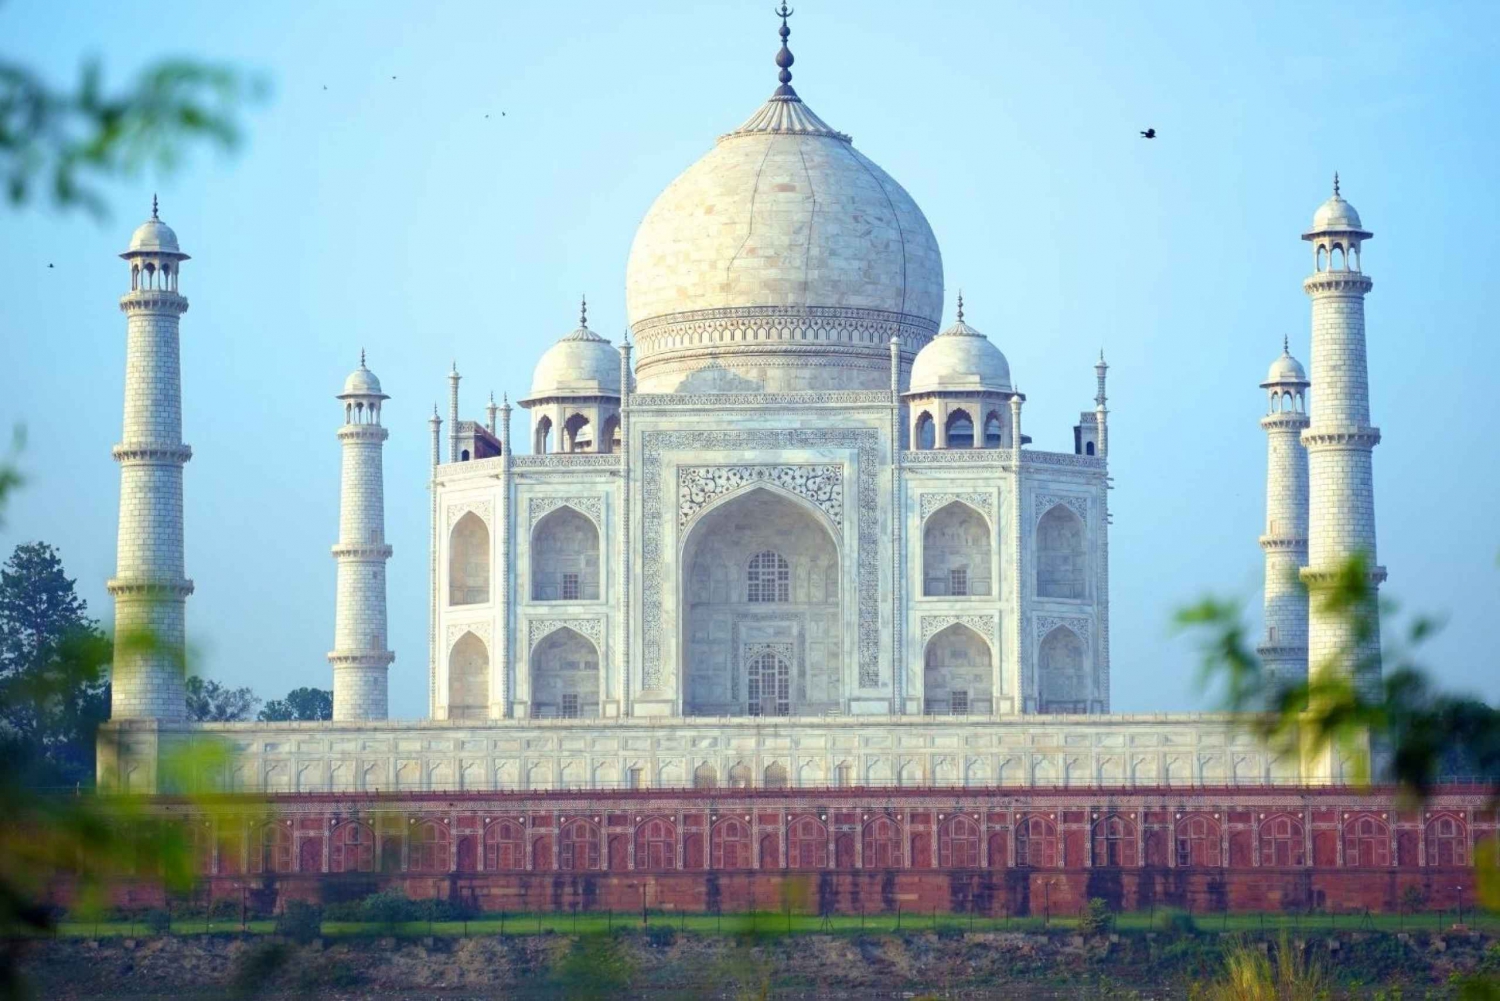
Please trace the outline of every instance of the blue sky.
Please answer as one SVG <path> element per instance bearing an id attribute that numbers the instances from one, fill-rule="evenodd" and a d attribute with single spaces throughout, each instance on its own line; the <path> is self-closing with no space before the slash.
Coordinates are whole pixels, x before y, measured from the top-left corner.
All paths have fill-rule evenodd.
<path id="1" fill-rule="evenodd" d="M 1375 454 L 1380 557 L 1403 611 L 1442 613 L 1449 623 L 1423 654 L 1443 681 L 1497 697 L 1491 625 L 1500 593 L 1499 471 L 1494 440 L 1496 261 L 1500 8 L 1492 4 L 930 4 L 806 0 L 792 20 L 795 84 L 807 103 L 903 184 L 927 214 L 942 248 L 949 291 L 964 288 L 967 317 L 1007 353 L 1037 448 L 1070 450 L 1072 425 L 1093 396 L 1092 362 L 1102 344 L 1111 362 L 1112 572 L 1111 646 L 1116 710 L 1136 712 L 1193 708 L 1193 646 L 1168 632 L 1172 610 L 1210 590 L 1244 597 L 1258 613 L 1265 449 L 1260 382 L 1284 335 L 1307 361 L 1309 252 L 1299 238 L 1337 171 L 1375 238 L 1366 248 L 1372 408 L 1385 439 Z M 591 326 L 614 339 L 624 327 L 623 272 L 633 230 L 657 193 L 773 90 L 777 41 L 769 3 L 176 4 L 168 8 L 15 0 L 0 6 L 1 52 L 67 84 L 89 54 L 121 81 L 149 60 L 173 54 L 228 61 L 265 75 L 272 95 L 248 114 L 245 147 L 108 187 L 113 218 L 0 209 L 0 424 L 26 423 L 28 487 L 11 507 L 0 545 L 41 538 L 58 545 L 96 615 L 112 618 L 102 582 L 112 573 L 125 327 L 114 302 L 128 284 L 121 251 L 156 191 L 188 254 L 181 285 L 193 304 L 183 323 L 188 548 L 189 624 L 202 672 L 273 698 L 300 684 L 328 686 L 337 519 L 339 386 L 364 346 L 388 393 L 387 495 L 394 716 L 426 713 L 427 418 L 454 357 L 465 375 L 465 416 L 478 417 L 487 392 L 522 394 L 539 353 L 574 326 L 579 292 L 589 293 Z"/>

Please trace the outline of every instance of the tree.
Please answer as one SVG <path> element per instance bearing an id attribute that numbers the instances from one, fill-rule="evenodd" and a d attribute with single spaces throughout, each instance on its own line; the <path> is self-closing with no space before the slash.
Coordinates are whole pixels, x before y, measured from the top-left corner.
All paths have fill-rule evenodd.
<path id="1" fill-rule="evenodd" d="M 286 721 L 307 721 L 328 720 L 332 718 L 333 705 L 331 691 L 313 688 L 303 687 L 292 690 L 284 699 L 271 699 L 260 712 L 257 718 L 261 721 L 273 722 Z"/>
<path id="2" fill-rule="evenodd" d="M 42 188 L 59 208 L 82 207 L 98 217 L 105 213 L 104 201 L 90 183 L 95 180 L 133 175 L 148 163 L 170 171 L 188 146 L 204 141 L 229 151 L 237 145 L 241 134 L 236 115 L 240 104 L 265 92 L 262 84 L 229 67 L 175 59 L 148 65 L 131 87 L 107 92 L 98 62 L 86 62 L 75 90 L 55 89 L 24 66 L 0 59 L 0 178 L 12 206 L 24 205 Z"/>
<path id="3" fill-rule="evenodd" d="M 41 542 L 18 545 L 0 571 L 0 724 L 20 755 L 30 758 L 40 769 L 29 781 L 53 784 L 92 782 L 94 771 L 94 740 L 96 727 L 108 717 L 109 689 L 104 669 L 109 660 L 109 646 L 96 621 L 88 616 L 86 602 L 77 595 L 74 580 L 66 576 L 60 556 L 52 546 Z"/>
<path id="4" fill-rule="evenodd" d="M 199 722 L 236 722 L 249 720 L 261 701 L 249 687 L 231 689 L 215 681 L 191 675 L 185 682 L 188 719 Z"/>

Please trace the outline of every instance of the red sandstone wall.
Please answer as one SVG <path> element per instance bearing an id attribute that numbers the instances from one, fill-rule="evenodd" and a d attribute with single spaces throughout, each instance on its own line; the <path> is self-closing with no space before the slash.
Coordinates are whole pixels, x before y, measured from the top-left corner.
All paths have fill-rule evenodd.
<path id="1" fill-rule="evenodd" d="M 282 896 L 327 900 L 397 884 L 414 897 L 462 898 L 485 910 L 636 910 L 650 908 L 716 911 L 781 910 L 789 900 L 801 912 L 973 912 L 996 915 L 1075 913 L 1088 898 L 1101 897 L 1117 908 L 1190 907 L 1194 912 L 1283 910 L 1396 910 L 1405 887 L 1418 886 L 1432 908 L 1473 901 L 1472 860 L 1497 827 L 1482 790 L 1443 790 L 1420 810 L 1399 809 L 1390 790 L 954 790 L 699 790 L 670 792 L 278 797 L 273 802 L 219 803 L 211 814 L 162 800 L 161 810 L 184 818 L 197 836 L 202 870 L 215 896 L 239 896 L 246 887 L 273 901 Z"/>

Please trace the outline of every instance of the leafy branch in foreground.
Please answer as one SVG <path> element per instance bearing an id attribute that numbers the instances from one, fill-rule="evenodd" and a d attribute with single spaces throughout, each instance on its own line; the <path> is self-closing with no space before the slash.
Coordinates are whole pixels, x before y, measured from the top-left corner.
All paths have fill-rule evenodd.
<path id="1" fill-rule="evenodd" d="M 25 205 L 44 188 L 58 208 L 82 207 L 97 217 L 105 215 L 105 202 L 92 185 L 95 180 L 133 176 L 149 164 L 170 172 L 190 144 L 205 143 L 227 151 L 235 149 L 242 135 L 237 115 L 241 104 L 264 95 L 264 84 L 228 66 L 172 58 L 148 66 L 128 89 L 107 91 L 98 61 L 87 62 L 75 90 L 55 90 L 27 67 L 0 59 L 0 175 L 10 205 Z"/>

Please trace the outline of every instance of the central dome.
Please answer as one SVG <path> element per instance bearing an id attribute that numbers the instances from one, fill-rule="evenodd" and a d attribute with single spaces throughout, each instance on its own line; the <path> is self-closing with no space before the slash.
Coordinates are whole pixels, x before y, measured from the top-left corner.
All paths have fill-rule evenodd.
<path id="1" fill-rule="evenodd" d="M 924 215 L 901 186 L 810 110 L 790 86 L 784 83 L 755 114 L 672 182 L 652 205 L 635 235 L 627 270 L 627 310 L 638 347 L 637 389 L 642 393 L 876 389 L 889 388 L 889 340 L 900 338 L 904 367 L 937 330 L 941 314 L 943 277 L 940 251 Z"/>

